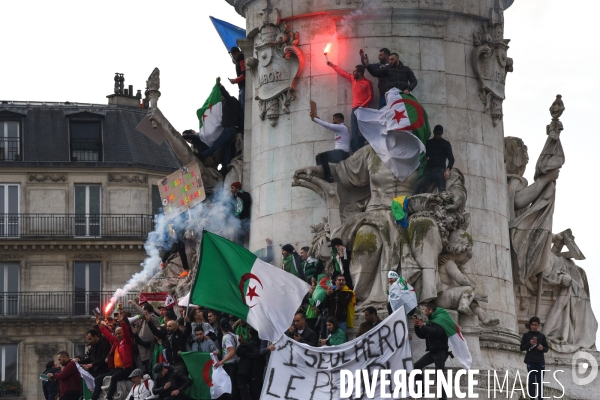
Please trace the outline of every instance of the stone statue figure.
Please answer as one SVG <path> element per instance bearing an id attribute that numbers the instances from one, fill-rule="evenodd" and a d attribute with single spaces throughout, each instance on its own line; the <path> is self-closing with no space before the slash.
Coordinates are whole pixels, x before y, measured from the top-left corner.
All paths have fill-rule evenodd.
<path id="1" fill-rule="evenodd" d="M 462 228 L 453 231 L 450 235 L 448 243 L 444 248 L 444 252 L 440 258 L 439 273 L 442 286 L 442 291 L 435 301 L 436 305 L 448 309 L 452 309 L 466 315 L 476 315 L 484 326 L 494 326 L 499 324 L 499 319 L 495 318 L 490 318 L 487 313 L 478 303 L 483 302 L 487 303 L 487 297 L 476 292 L 476 284 L 469 278 L 464 269 L 465 265 L 472 257 L 472 252 L 473 242 L 471 236 Z"/>
<path id="2" fill-rule="evenodd" d="M 338 184 L 350 189 L 370 185 L 370 195 L 357 203 L 358 212 L 345 217 L 339 226 L 331 225 L 331 237 L 339 237 L 353 253 L 350 267 L 354 288 L 360 307 L 374 306 L 384 310 L 388 299 L 384 293 L 387 286 L 387 273 L 391 270 L 398 271 L 417 291 L 421 303 L 435 298 L 442 287 L 438 273 L 438 258 L 452 230 L 462 226 L 469 218 L 463 214 L 466 197 L 463 174 L 455 168 L 447 184 L 449 190 L 441 194 L 424 194 L 411 197 L 408 210 L 409 225 L 406 230 L 396 223 L 390 209 L 393 197 L 411 194 L 418 175 L 416 171 L 403 182 L 399 181 L 383 163 L 371 146 L 367 145 L 345 160 L 337 164 L 330 164 L 334 182 L 328 190 L 323 190 L 324 178 L 322 166 L 308 167 L 296 171 L 293 185 L 311 188 L 318 186 L 320 191 L 326 191 L 330 199 Z M 313 185 L 313 181 L 318 181 L 320 185 Z M 337 202 L 329 201 L 328 206 Z"/>
<path id="3" fill-rule="evenodd" d="M 594 347 L 598 324 L 593 312 L 590 301 L 590 295 L 587 277 L 585 271 L 576 265 L 573 260 L 581 260 L 586 259 L 576 244 L 570 228 L 560 233 L 553 235 L 553 244 L 551 256 L 551 266 L 544 271 L 543 291 L 552 291 L 552 297 L 556 299 L 543 324 L 543 331 L 552 347 L 555 351 L 567 353 L 575 352 L 581 348 L 588 349 Z M 568 251 L 562 252 L 563 246 L 567 247 Z"/>
<path id="4" fill-rule="evenodd" d="M 536 276 L 550 265 L 550 259 L 552 240 L 552 218 L 554 210 L 555 182 L 559 174 L 559 170 L 555 169 L 539 176 L 532 185 L 528 185 L 527 179 L 523 177 L 529 159 L 526 146 L 520 138 L 512 137 L 505 137 L 504 148 L 508 188 L 508 201 L 509 229 L 511 244 L 511 255 L 513 270 L 513 278 L 516 284 L 525 285 L 530 278 L 536 279 Z"/>

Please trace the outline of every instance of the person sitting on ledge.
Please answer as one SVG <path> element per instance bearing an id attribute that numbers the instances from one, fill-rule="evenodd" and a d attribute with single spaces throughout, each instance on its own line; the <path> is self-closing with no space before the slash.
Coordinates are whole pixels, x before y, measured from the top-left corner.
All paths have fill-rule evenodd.
<path id="1" fill-rule="evenodd" d="M 315 114 L 311 112 L 310 115 L 311 119 L 316 123 L 335 133 L 335 146 L 334 150 L 327 151 L 317 154 L 316 159 L 316 166 L 322 165 L 326 181 L 332 183 L 334 180 L 328 163 L 338 163 L 348 158 L 350 149 L 350 136 L 347 128 L 344 124 L 344 115 L 340 113 L 333 114 L 333 123 L 328 123 L 322 120 Z"/>
<path id="2" fill-rule="evenodd" d="M 418 194 L 426 192 L 431 184 L 434 183 L 440 193 L 446 190 L 446 180 L 450 177 L 450 172 L 454 164 L 454 159 L 452 149 L 450 142 L 442 138 L 445 129 L 440 125 L 436 125 L 433 130 L 434 135 L 433 139 L 428 140 L 426 146 L 427 165 L 423 174 L 416 182 L 413 194 Z M 446 160 L 449 163 L 446 165 Z"/>
<path id="3" fill-rule="evenodd" d="M 364 77 L 365 69 L 364 65 L 356 65 L 351 75 L 332 63 L 328 61 L 327 65 L 331 67 L 341 76 L 351 82 L 352 88 L 352 103 L 351 126 L 352 133 L 351 146 L 352 151 L 355 152 L 365 145 L 366 141 L 359 129 L 357 119 L 355 114 L 355 110 L 360 107 L 368 108 L 373 98 L 373 89 L 372 82 Z"/>
<path id="4" fill-rule="evenodd" d="M 396 87 L 405 94 L 410 94 L 416 87 L 418 82 L 412 70 L 401 62 L 398 53 L 391 53 L 387 65 L 379 68 L 374 68 L 373 64 L 369 64 L 368 56 L 365 53 L 364 61 L 370 74 L 375 77 L 387 77 L 386 90 Z"/>
<path id="5" fill-rule="evenodd" d="M 223 131 L 210 147 L 200 154 L 201 161 L 212 155 L 219 149 L 221 149 L 222 155 L 222 168 L 220 171 L 224 177 L 227 173 L 227 167 L 231 161 L 234 155 L 235 136 L 238 132 L 243 133 L 243 116 L 241 107 L 239 102 L 235 97 L 231 96 L 221 84 L 220 78 L 216 78 L 220 89 L 222 102 L 222 121 Z"/>

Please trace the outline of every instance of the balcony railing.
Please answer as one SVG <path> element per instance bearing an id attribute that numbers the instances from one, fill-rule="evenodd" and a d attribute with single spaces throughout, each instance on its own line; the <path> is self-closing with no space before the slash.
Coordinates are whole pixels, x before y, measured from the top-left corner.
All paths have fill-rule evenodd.
<path id="1" fill-rule="evenodd" d="M 114 292 L 96 292 L 74 291 L 72 292 L 0 292 L 0 316 L 94 316 L 93 310 L 97 307 L 104 313 L 104 308 L 109 302 Z M 125 309 L 129 307 L 127 300 L 133 300 L 136 294 L 132 293 L 119 300 L 123 302 Z"/>
<path id="2" fill-rule="evenodd" d="M 21 148 L 20 138 L 16 137 L 0 137 L 0 161 L 21 161 L 21 157 L 20 146 Z"/>
<path id="3" fill-rule="evenodd" d="M 136 238 L 145 239 L 154 228 L 154 216 L 142 214 L 104 214 L 100 215 L 92 214 L 0 214 L 0 239 L 7 238 L 127 238 Z"/>

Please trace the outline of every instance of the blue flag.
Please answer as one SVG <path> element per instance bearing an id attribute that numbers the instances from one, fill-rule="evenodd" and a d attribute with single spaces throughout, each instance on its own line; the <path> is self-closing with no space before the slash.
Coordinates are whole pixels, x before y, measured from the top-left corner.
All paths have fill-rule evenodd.
<path id="1" fill-rule="evenodd" d="M 237 39 L 246 39 L 246 32 L 245 30 L 227 22 L 210 16 L 210 18 L 214 26 L 221 38 L 228 52 L 233 46 L 237 46 Z"/>

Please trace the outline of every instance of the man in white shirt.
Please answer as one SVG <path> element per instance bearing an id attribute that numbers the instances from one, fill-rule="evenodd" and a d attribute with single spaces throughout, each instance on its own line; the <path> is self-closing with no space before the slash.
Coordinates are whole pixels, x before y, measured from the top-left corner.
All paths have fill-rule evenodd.
<path id="1" fill-rule="evenodd" d="M 310 114 L 312 120 L 316 123 L 335 133 L 335 148 L 336 149 L 317 154 L 316 159 L 317 166 L 321 165 L 326 179 L 329 182 L 334 182 L 329 165 L 329 163 L 338 163 L 349 157 L 350 145 L 350 135 L 348 129 L 344 124 L 344 116 L 340 113 L 333 114 L 333 123 L 328 123 L 318 118 L 317 114 L 312 112 Z"/>

